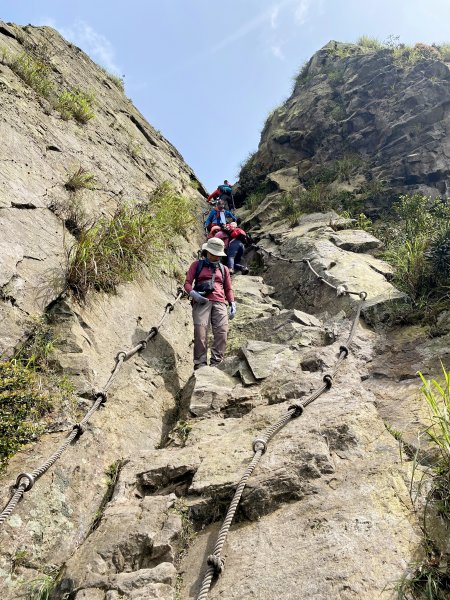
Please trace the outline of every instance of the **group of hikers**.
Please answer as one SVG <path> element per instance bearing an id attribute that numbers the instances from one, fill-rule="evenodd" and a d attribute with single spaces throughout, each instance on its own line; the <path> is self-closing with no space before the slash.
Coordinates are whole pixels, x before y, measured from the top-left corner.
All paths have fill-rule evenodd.
<path id="1" fill-rule="evenodd" d="M 232 188 L 226 179 L 207 199 L 212 208 L 205 221 L 205 230 L 207 237 L 207 242 L 203 244 L 201 258 L 193 262 L 187 271 L 184 288 L 191 299 L 194 330 L 194 371 L 207 365 L 208 339 L 208 330 L 211 325 L 213 336 L 213 345 L 211 349 L 210 366 L 218 366 L 223 360 L 225 354 L 229 320 L 233 319 L 236 314 L 236 304 L 233 292 L 231 276 L 238 271 L 244 275 L 248 273 L 248 268 L 241 262 L 245 249 L 251 242 L 250 236 L 238 225 L 239 220 L 231 210 L 235 211 Z"/>

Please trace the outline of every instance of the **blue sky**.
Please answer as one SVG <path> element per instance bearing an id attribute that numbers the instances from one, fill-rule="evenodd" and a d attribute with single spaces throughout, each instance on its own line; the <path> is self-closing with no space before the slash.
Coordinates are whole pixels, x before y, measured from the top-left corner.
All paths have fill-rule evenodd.
<path id="1" fill-rule="evenodd" d="M 242 161 L 257 147 L 261 130 L 268 113 L 290 94 L 292 78 L 306 60 L 329 40 L 354 41 L 361 35 L 373 36 L 383 41 L 390 35 L 398 35 L 404 43 L 450 41 L 450 0 L 126 0 L 79 0 L 72 2 L 57 0 L 11 0 L 0 3 L 0 19 L 21 24 L 47 24 L 53 26 L 111 72 L 125 75 L 125 91 L 149 122 L 174 144 L 210 192 L 225 178 L 234 181 Z"/>

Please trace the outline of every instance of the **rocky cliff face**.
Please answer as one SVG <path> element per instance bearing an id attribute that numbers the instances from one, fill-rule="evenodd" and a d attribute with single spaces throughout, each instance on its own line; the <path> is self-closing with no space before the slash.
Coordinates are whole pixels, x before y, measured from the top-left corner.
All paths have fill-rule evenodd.
<path id="1" fill-rule="evenodd" d="M 291 96 L 269 116 L 262 133 L 259 147 L 242 172 L 240 181 L 243 195 L 247 194 L 270 173 L 291 168 L 288 172 L 300 186 L 321 174 L 342 158 L 354 163 L 354 169 L 342 191 L 371 192 L 363 198 L 367 207 L 377 211 L 399 193 L 418 191 L 432 196 L 448 194 L 450 165 L 448 139 L 450 124 L 450 73 L 444 56 L 429 46 L 412 56 L 400 48 L 371 50 L 356 45 L 330 42 L 314 55 L 298 76 Z"/>
<path id="2" fill-rule="evenodd" d="M 359 299 L 342 291 L 365 291 L 367 296 L 350 351 L 328 390 L 274 436 L 246 488 L 224 548 L 225 570 L 211 590 L 209 598 L 394 599 L 396 583 L 422 552 L 420 528 L 408 494 L 411 466 L 409 455 L 400 456 L 394 433 L 399 430 L 413 452 L 426 417 L 417 394 L 416 370 L 436 374 L 439 360 L 448 361 L 449 334 L 431 338 L 424 327 L 385 332 L 383 321 L 403 295 L 390 283 L 391 267 L 370 253 L 380 242 L 363 231 L 335 227 L 342 219 L 334 212 L 304 215 L 291 227 L 280 210 L 280 193 L 300 185 L 295 166 L 282 170 L 269 158 L 264 173 L 279 188 L 250 211 L 240 211 L 246 227 L 251 227 L 261 247 L 247 257 L 258 274 L 233 277 L 239 312 L 232 323 L 227 357 L 221 368 L 207 367 L 192 374 L 190 341 L 192 334 L 188 303 L 179 302 L 156 338 L 124 367 L 103 409 L 94 415 L 85 433 L 35 485 L 0 531 L 1 598 L 27 597 L 27 590 L 46 584 L 50 598 L 92 600 L 196 598 L 223 517 L 237 484 L 252 457 L 252 441 L 287 411 L 292 402 L 302 402 L 323 382 L 347 338 Z M 95 65 L 51 30 L 31 28 L 17 36 L 17 28 L 1 24 L 0 33 L 10 47 L 47 39 L 59 47 L 57 69 L 79 84 L 87 78 L 108 111 L 83 127 L 43 112 L 35 97 L 5 65 L 0 74 L 7 86 L 2 92 L 18 112 L 1 126 L 20 130 L 30 111 L 36 111 L 22 135 L 38 139 L 28 146 L 38 151 L 44 143 L 60 149 L 43 151 L 32 161 L 18 153 L 7 156 L 17 177 L 6 177 L 9 203 L 0 213 L 15 219 L 6 254 L 11 275 L 3 303 L 6 321 L 2 343 L 9 352 L 25 330 L 24 317 L 30 311 L 50 311 L 58 342 L 55 361 L 74 383 L 81 409 L 90 407 L 89 390 L 107 379 L 114 354 L 143 338 L 144 330 L 157 322 L 177 286 L 164 275 L 121 286 L 116 297 L 97 293 L 83 306 L 56 291 L 51 299 L 38 305 L 31 281 L 47 281 L 48 268 L 63 271 L 61 238 L 69 236 L 63 214 L 53 209 L 56 197 L 66 198 L 64 153 L 79 160 L 85 147 L 91 152 L 87 168 L 102 177 L 102 189 L 82 191 L 94 214 L 110 211 L 129 188 L 139 197 L 166 178 L 196 202 L 201 198 L 188 184 L 195 176 L 171 146 L 142 119 Z M 15 455 L 2 479 L 1 501 L 6 503 L 16 474 L 30 471 L 51 453 L 64 435 L 53 431 Z M 57 224 L 60 237 L 38 236 L 40 220 Z M 128 136 L 136 135 L 137 120 L 142 156 L 129 156 Z M 190 261 L 194 245 L 180 241 L 179 258 L 182 267 Z M 33 166 L 22 178 L 21 190 L 14 188 L 23 162 Z M 317 273 L 340 290 L 339 296 L 301 261 L 306 258 Z M 46 249 L 41 261 L 26 259 L 35 247 Z M 26 230 L 19 225 L 23 214 L 37 215 Z M 66 429 L 70 420 L 63 415 L 55 429 Z M 45 173 L 60 178 L 48 186 Z"/>

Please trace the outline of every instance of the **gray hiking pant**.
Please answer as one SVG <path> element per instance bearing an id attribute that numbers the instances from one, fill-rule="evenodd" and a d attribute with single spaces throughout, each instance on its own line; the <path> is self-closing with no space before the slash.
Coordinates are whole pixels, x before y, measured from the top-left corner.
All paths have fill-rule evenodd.
<path id="1" fill-rule="evenodd" d="M 222 362 L 225 354 L 228 329 L 228 313 L 226 304 L 218 302 L 209 302 L 205 304 L 201 304 L 194 302 L 192 307 L 192 311 L 194 327 L 194 369 L 207 365 L 208 335 L 209 324 L 211 325 L 214 339 L 211 354 L 210 364 L 213 366 Z"/>

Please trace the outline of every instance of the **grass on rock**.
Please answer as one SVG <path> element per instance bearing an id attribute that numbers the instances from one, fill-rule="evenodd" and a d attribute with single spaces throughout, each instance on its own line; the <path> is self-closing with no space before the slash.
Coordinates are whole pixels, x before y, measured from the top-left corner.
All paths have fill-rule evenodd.
<path id="1" fill-rule="evenodd" d="M 156 189 L 147 201 L 138 203 L 126 203 L 118 207 L 111 218 L 103 218 L 90 228 L 81 228 L 77 241 L 70 251 L 66 276 L 67 284 L 79 299 L 84 299 L 90 290 L 99 290 L 111 293 L 115 292 L 119 284 L 132 281 L 145 266 L 149 271 L 174 265 L 171 257 L 176 249 L 175 236 L 186 236 L 193 219 L 192 204 L 188 199 L 177 194 L 167 182 Z"/>

